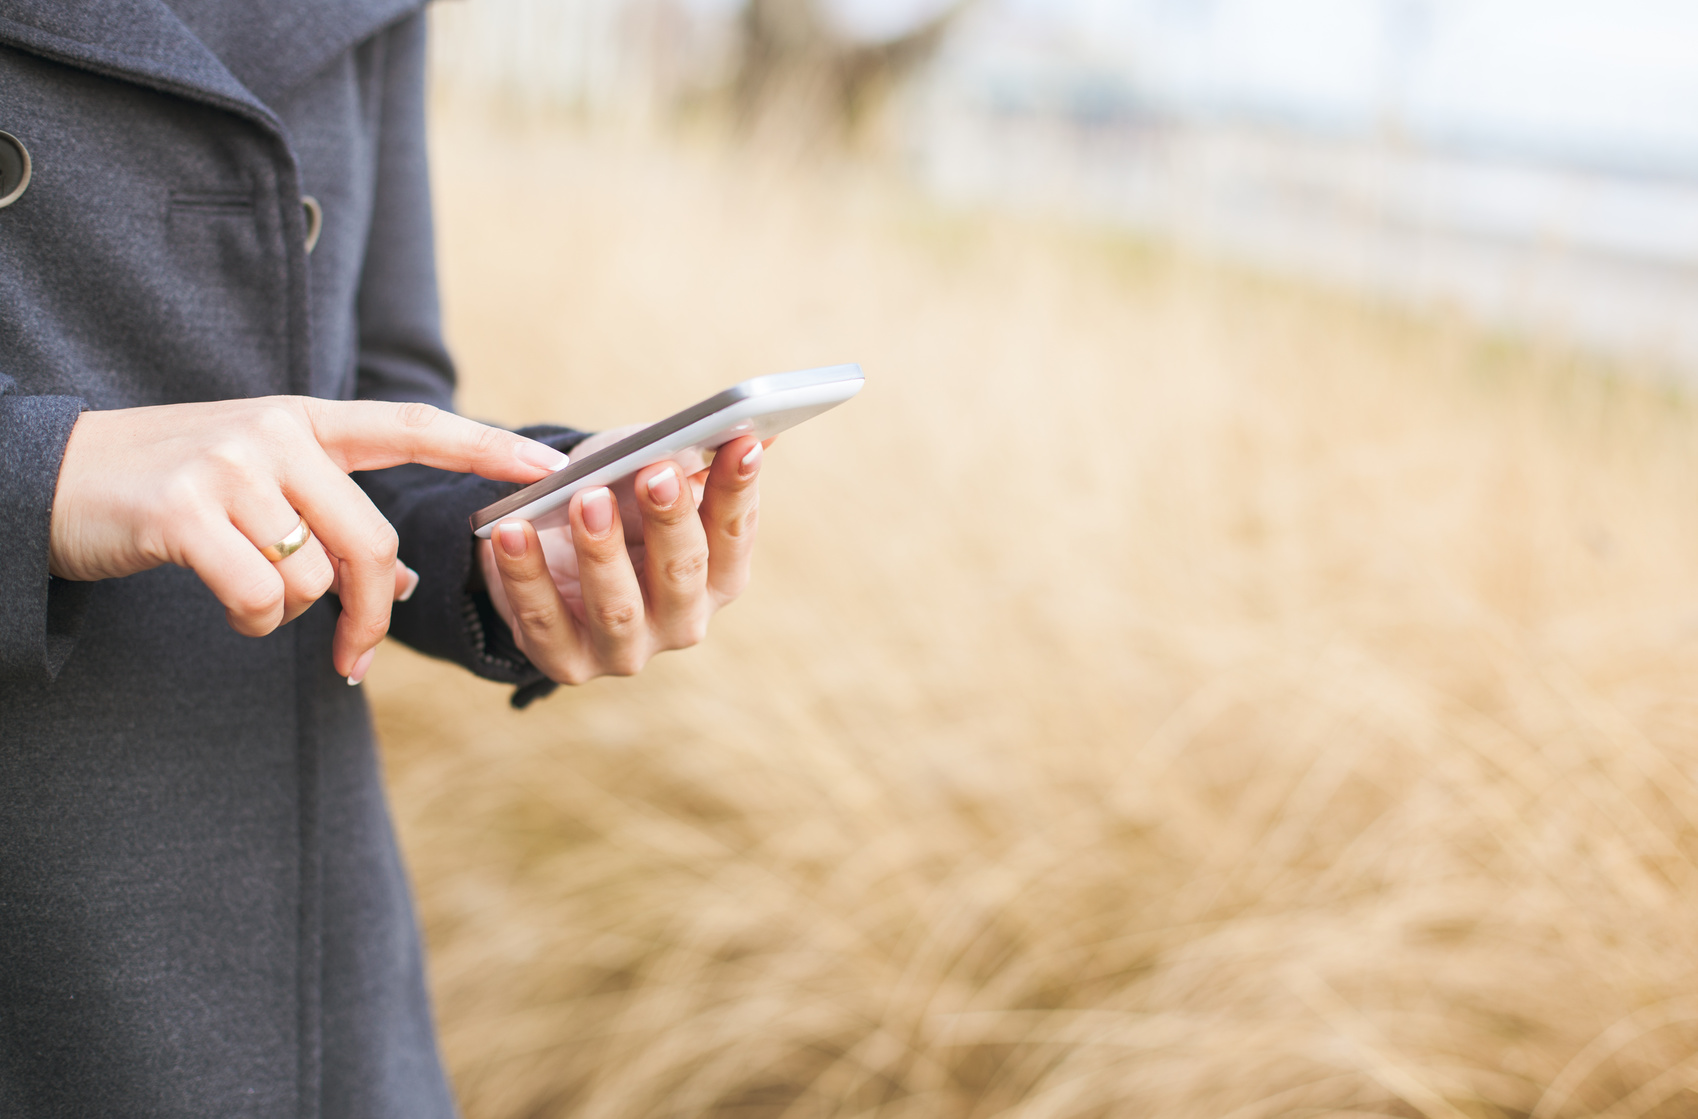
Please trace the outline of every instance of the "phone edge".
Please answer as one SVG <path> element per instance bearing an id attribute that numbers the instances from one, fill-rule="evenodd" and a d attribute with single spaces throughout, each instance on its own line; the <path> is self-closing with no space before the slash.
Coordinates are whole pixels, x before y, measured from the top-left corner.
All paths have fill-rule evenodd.
<path id="1" fill-rule="evenodd" d="M 581 460 L 574 460 L 566 467 L 472 513 L 467 519 L 473 533 L 550 494 L 613 463 L 653 441 L 662 439 L 739 402 L 772 393 L 842 381 L 865 380 L 858 362 L 835 365 L 764 375 L 744 380 L 696 404 L 641 429 Z"/>

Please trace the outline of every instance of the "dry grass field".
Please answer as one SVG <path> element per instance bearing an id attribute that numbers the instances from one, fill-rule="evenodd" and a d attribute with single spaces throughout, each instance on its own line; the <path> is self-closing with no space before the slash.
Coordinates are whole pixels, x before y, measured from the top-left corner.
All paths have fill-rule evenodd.
<path id="1" fill-rule="evenodd" d="M 469 1119 L 1277 1117 L 1307 1115 L 1618 1117 L 1698 1114 L 1698 457 L 1693 410 L 1673 394 L 1539 345 L 1498 342 L 1454 321 L 1413 321 L 1157 250 L 1040 222 L 937 212 L 870 171 L 826 162 L 810 171 L 688 143 L 666 146 L 448 114 L 437 137 L 445 296 L 469 413 L 515 424 L 548 417 L 597 427 L 657 416 L 748 375 L 848 359 L 864 363 L 869 388 L 850 405 L 781 441 L 768 461 L 756 581 L 701 647 L 513 713 L 502 690 L 390 647 L 371 676 L 398 820 L 419 895 L 446 1055 Z"/>

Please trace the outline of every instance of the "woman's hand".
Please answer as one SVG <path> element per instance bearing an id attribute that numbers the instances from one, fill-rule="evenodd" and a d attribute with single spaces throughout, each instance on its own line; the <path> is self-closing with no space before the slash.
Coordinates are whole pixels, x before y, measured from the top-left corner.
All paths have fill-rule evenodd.
<path id="1" fill-rule="evenodd" d="M 481 569 L 494 605 L 510 627 L 521 650 L 549 679 L 575 685 L 599 675 L 634 675 L 656 652 L 693 645 L 703 638 L 710 615 L 737 596 L 748 581 L 758 515 L 758 477 L 764 448 L 753 437 L 743 437 L 721 448 L 708 469 L 686 477 L 692 463 L 655 463 L 613 489 L 598 487 L 575 494 L 569 505 L 569 526 L 539 530 L 518 518 L 500 522 L 480 552 Z M 600 443 L 619 437 L 620 432 L 598 435 Z M 594 451 L 588 442 L 578 453 Z"/>
<path id="2" fill-rule="evenodd" d="M 332 654 L 336 670 L 358 683 L 388 628 L 392 600 L 410 593 L 417 577 L 397 562 L 397 534 L 348 474 L 413 462 L 507 481 L 532 483 L 565 463 L 566 457 L 546 445 L 421 404 L 275 397 L 84 412 L 72 430 L 60 470 L 51 517 L 50 572 L 61 578 L 84 581 L 123 576 L 171 563 L 194 570 L 225 607 L 231 626 L 244 635 L 264 635 L 293 618 L 334 587 L 343 603 Z M 313 537 L 290 556 L 272 564 L 259 550 L 286 537 L 303 517 Z"/>

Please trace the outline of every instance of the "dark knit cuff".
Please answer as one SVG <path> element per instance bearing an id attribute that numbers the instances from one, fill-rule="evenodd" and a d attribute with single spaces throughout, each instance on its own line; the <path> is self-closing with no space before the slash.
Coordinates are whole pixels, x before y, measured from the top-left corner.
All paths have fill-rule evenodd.
<path id="1" fill-rule="evenodd" d="M 386 492 L 390 499 L 378 501 L 400 513 L 393 521 L 400 537 L 400 559 L 421 576 L 413 598 L 392 608 L 391 634 L 423 653 L 461 664 L 483 678 L 514 685 L 513 705 L 520 708 L 551 692 L 554 686 L 523 654 L 476 577 L 476 539 L 469 530 L 468 519 L 473 512 L 517 490 L 516 485 L 410 465 L 358 477 L 375 498 Z M 519 432 L 567 452 L 586 437 L 586 433 L 555 427 L 532 427 Z"/>
<path id="2" fill-rule="evenodd" d="M 74 648 L 91 585 L 52 579 L 49 574 L 51 515 L 61 461 L 71 430 L 86 405 L 79 398 L 64 396 L 31 396 L 15 394 L 11 379 L 0 377 L 0 585 L 7 589 L 0 597 L 0 678 L 30 683 L 46 683 L 55 678 Z"/>

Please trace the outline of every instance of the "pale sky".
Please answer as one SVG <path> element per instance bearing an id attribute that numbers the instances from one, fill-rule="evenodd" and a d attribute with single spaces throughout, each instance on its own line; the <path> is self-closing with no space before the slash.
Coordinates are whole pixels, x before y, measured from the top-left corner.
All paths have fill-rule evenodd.
<path id="1" fill-rule="evenodd" d="M 1323 127 L 1369 128 L 1391 116 L 1419 135 L 1440 139 L 1508 143 L 1602 162 L 1670 166 L 1698 172 L 1698 3 L 1693 0 L 984 0 L 966 47 L 976 42 L 988 61 L 1015 42 L 1121 73 L 1141 95 L 1183 109 L 1261 112 Z M 823 0 L 839 24 L 870 39 L 896 34 L 946 7 L 946 0 Z"/>

